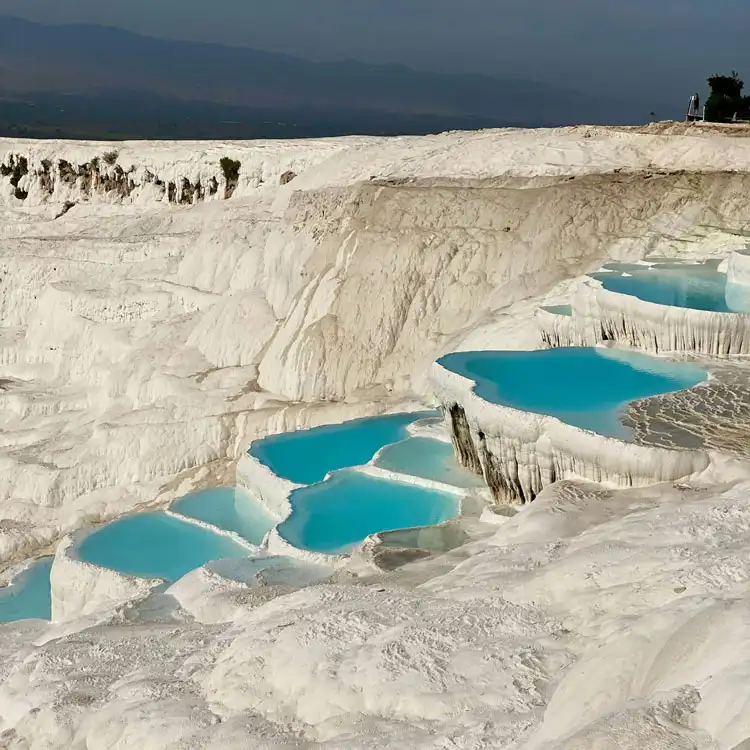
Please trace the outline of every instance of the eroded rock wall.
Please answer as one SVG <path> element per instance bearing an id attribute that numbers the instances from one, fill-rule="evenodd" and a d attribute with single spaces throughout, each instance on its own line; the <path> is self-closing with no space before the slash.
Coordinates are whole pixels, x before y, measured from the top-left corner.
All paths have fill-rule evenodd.
<path id="1" fill-rule="evenodd" d="M 606 257 L 635 258 L 647 253 L 649 240 L 710 220 L 736 227 L 749 216 L 743 195 L 750 189 L 750 176 L 729 173 L 697 175 L 676 174 L 598 175 L 570 178 L 467 180 L 370 181 L 350 187 L 296 193 L 288 210 L 283 242 L 296 250 L 304 286 L 293 302 L 259 369 L 261 386 L 273 386 L 290 398 L 306 400 L 347 396 L 376 381 L 396 389 L 407 386 L 412 375 L 428 366 L 435 355 L 460 346 L 461 334 L 513 303 L 548 291 L 556 282 L 596 268 Z"/>

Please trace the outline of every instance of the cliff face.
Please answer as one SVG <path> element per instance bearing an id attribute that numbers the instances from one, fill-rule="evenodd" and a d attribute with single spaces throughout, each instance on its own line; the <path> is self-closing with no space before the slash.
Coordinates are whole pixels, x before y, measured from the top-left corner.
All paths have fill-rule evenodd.
<path id="1" fill-rule="evenodd" d="M 192 204 L 218 196 L 221 184 L 224 194 L 231 193 L 230 186 L 225 175 L 221 171 L 208 177 L 204 184 L 199 176 L 194 181 L 185 176 L 166 181 L 150 170 L 132 165 L 126 170 L 116 162 L 118 152 L 109 152 L 77 166 L 64 158 L 55 160 L 44 158 L 34 165 L 26 155 L 11 153 L 7 155 L 4 163 L 0 164 L 0 177 L 6 177 L 17 201 L 24 202 L 31 197 L 32 202 L 59 201 L 65 196 L 64 203 L 90 200 L 97 197 L 118 201 L 132 200 L 134 194 L 155 201 L 163 201 L 175 204 Z"/>
<path id="2" fill-rule="evenodd" d="M 299 143 L 280 148 L 271 143 L 226 144 L 199 141 L 177 148 L 167 141 L 145 146 L 140 142 L 112 143 L 21 141 L 0 138 L 0 202 L 4 201 L 11 208 L 84 203 L 194 205 L 205 201 L 230 199 L 238 190 L 253 192 L 263 186 L 274 188 L 290 183 L 299 171 L 345 147 L 346 141 L 310 141 L 307 149 Z"/>
<path id="3" fill-rule="evenodd" d="M 750 177 L 726 173 L 699 175 L 590 175 L 582 177 L 468 180 L 373 180 L 349 187 L 297 193 L 290 205 L 280 241 L 304 250 L 298 254 L 307 284 L 290 309 L 260 366 L 260 385 L 277 388 L 290 398 L 305 400 L 346 396 L 374 382 L 391 383 L 394 389 L 402 388 L 439 353 L 451 350 L 459 333 L 478 325 L 487 315 L 522 300 L 542 294 L 568 277 L 593 269 L 612 252 L 622 258 L 639 257 L 665 233 L 712 221 L 736 228 L 748 213 L 742 196 L 750 187 Z"/>
<path id="4" fill-rule="evenodd" d="M 738 139 L 716 145 L 706 138 L 686 148 L 682 139 L 582 131 L 457 133 L 425 138 L 351 138 L 296 142 L 104 144 L 0 141 L 2 223 L 0 227 L 0 411 L 4 443 L 0 461 L 0 506 L 8 523 L 0 532 L 0 557 L 17 556 L 89 520 L 101 520 L 225 475 L 252 439 L 268 432 L 375 413 L 406 398 L 430 393 L 425 377 L 435 357 L 459 347 L 538 347 L 533 315 L 539 296 L 598 266 L 607 257 L 635 259 L 667 237 L 670 242 L 700 223 L 739 228 L 746 218 L 747 177 L 742 173 L 684 173 L 682 169 L 727 167 L 729 148 L 737 165 L 750 164 L 750 153 Z M 228 200 L 221 159 L 240 162 L 237 184 Z"/>
<path id="5" fill-rule="evenodd" d="M 611 341 L 654 353 L 669 352 L 684 352 L 717 357 L 744 355 L 750 354 L 750 316 L 743 314 L 717 312 L 657 304 L 604 289 L 599 281 L 591 279 L 581 285 L 572 299 L 572 316 L 555 315 L 542 310 L 536 315 L 542 331 L 542 339 L 547 346 L 593 345 L 600 341 Z"/>

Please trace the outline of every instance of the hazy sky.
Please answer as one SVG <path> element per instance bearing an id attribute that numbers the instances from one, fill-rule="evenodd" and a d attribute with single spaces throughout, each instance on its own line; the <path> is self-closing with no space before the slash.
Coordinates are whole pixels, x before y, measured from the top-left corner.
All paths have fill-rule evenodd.
<path id="1" fill-rule="evenodd" d="M 51 23 L 83 21 L 117 26 L 162 37 L 229 43 L 317 59 L 355 58 L 375 62 L 403 62 L 414 67 L 451 72 L 483 72 L 506 78 L 527 78 L 564 84 L 572 88 L 602 92 L 611 89 L 614 94 L 652 102 L 656 111 L 673 99 L 682 102 L 696 89 L 703 91 L 707 74 L 738 69 L 750 84 L 750 0 L 262 0 L 20 0 L 0 0 L 0 13 Z"/>

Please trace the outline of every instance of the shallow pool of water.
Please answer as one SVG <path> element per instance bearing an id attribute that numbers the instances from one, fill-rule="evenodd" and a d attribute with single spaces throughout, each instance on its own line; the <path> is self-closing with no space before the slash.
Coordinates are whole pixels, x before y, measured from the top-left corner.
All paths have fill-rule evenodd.
<path id="1" fill-rule="evenodd" d="M 161 512 L 154 512 L 129 516 L 102 527 L 84 538 L 77 549 L 82 560 L 123 573 L 150 578 L 162 578 L 168 581 L 175 581 L 190 571 L 216 559 L 246 557 L 249 553 L 246 548 L 227 537 L 173 517 Z"/>
<path id="2" fill-rule="evenodd" d="M 433 491 L 409 484 L 366 476 L 354 470 L 341 470 L 324 482 L 297 490 L 290 497 L 293 512 L 278 528 L 279 534 L 296 548 L 327 553 L 345 552 L 371 534 L 388 530 L 438 524 L 456 516 L 460 511 L 460 499 L 453 494 Z"/>
<path id="3" fill-rule="evenodd" d="M 561 304 L 559 305 L 543 306 L 541 309 L 553 314 L 558 315 L 569 317 L 572 316 L 572 306 L 569 304 Z"/>
<path id="4" fill-rule="evenodd" d="M 422 437 L 413 437 L 384 448 L 376 460 L 375 465 L 381 468 L 400 473 L 429 479 L 458 487 L 467 488 L 484 486 L 483 478 L 460 466 L 455 458 L 452 445 L 439 440 Z"/>
<path id="5" fill-rule="evenodd" d="M 277 556 L 236 559 L 225 559 L 208 563 L 207 568 L 225 578 L 252 586 L 284 586 L 292 588 L 297 588 L 310 585 L 331 576 L 332 569 L 326 566 L 316 564 L 286 556 Z"/>
<path id="6" fill-rule="evenodd" d="M 647 265 L 624 262 L 608 262 L 602 266 L 602 270 L 622 272 L 641 271 L 648 267 Z"/>
<path id="7" fill-rule="evenodd" d="M 405 413 L 352 420 L 341 424 L 331 425 L 270 436 L 254 442 L 248 452 L 269 468 L 278 476 L 298 484 L 310 484 L 321 481 L 330 472 L 338 469 L 365 464 L 385 445 L 401 440 L 407 436 L 406 426 L 415 421 L 436 414 L 431 411 Z"/>
<path id="8" fill-rule="evenodd" d="M 598 279 L 606 290 L 632 296 L 644 301 L 670 306 L 717 312 L 750 313 L 750 290 L 744 287 L 727 283 L 727 275 L 717 271 L 714 264 L 661 264 L 649 269 L 633 271 L 626 275 L 618 273 L 592 273 L 592 278 Z"/>
<path id="9" fill-rule="evenodd" d="M 571 347 L 534 351 L 496 351 L 451 353 L 438 361 L 448 369 L 470 378 L 476 382 L 475 393 L 485 400 L 525 411 L 553 416 L 566 423 L 604 435 L 627 439 L 631 432 L 620 422 L 619 416 L 625 404 L 638 399 L 691 387 L 706 379 L 706 371 L 695 365 L 675 362 L 628 350 L 582 347 Z"/>
<path id="10" fill-rule="evenodd" d="M 259 545 L 268 531 L 274 526 L 275 522 L 262 505 L 255 500 L 250 494 L 238 487 L 217 487 L 196 492 L 185 496 L 173 503 L 172 510 L 183 515 L 202 521 L 227 531 L 233 531 L 251 543 Z"/>
<path id="11" fill-rule="evenodd" d="M 31 566 L 15 577 L 9 586 L 0 588 L 0 622 L 9 622 L 26 619 L 34 619 L 51 620 L 51 610 L 50 572 L 53 560 L 52 556 L 35 561 Z"/>

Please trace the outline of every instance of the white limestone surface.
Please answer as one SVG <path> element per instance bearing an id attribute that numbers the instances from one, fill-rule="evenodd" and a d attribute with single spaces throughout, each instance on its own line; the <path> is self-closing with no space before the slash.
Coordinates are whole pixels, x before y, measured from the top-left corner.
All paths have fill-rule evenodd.
<path id="1" fill-rule="evenodd" d="M 540 330 L 542 343 L 547 346 L 552 347 L 583 346 L 594 346 L 602 341 L 603 336 L 601 328 L 597 330 L 596 325 L 588 320 L 585 324 L 572 316 L 557 314 L 540 307 L 535 313 L 535 320 Z"/>
<path id="2" fill-rule="evenodd" d="M 244 617 L 249 609 L 257 607 L 278 596 L 317 583 L 330 577 L 334 571 L 333 567 L 296 560 L 291 558 L 262 555 L 248 558 L 214 561 L 185 575 L 169 587 L 166 593 L 175 599 L 179 606 L 199 622 L 206 624 L 224 623 Z"/>
<path id="3" fill-rule="evenodd" d="M 750 243 L 747 243 L 747 247 L 740 251 L 734 251 L 729 256 L 726 270 L 728 283 L 743 286 L 750 286 Z"/>
<path id="4" fill-rule="evenodd" d="M 83 561 L 77 556 L 75 547 L 82 535 L 78 534 L 64 538 L 57 547 L 50 574 L 52 605 L 52 622 L 59 623 L 82 618 L 95 614 L 102 617 L 123 603 L 145 596 L 149 592 L 163 583 L 162 579 L 148 579 L 127 575 Z"/>
<path id="5" fill-rule="evenodd" d="M 246 452 L 239 460 L 237 468 L 237 483 L 251 494 L 278 523 L 287 518 L 291 511 L 289 496 L 293 491 L 304 486 L 290 481 L 280 477 L 258 459 Z"/>
<path id="6" fill-rule="evenodd" d="M 458 133 L 422 138 L 354 138 L 290 142 L 106 144 L 1 140 L 0 163 L 19 153 L 28 156 L 27 199 L 17 200 L 8 178 L 0 178 L 0 543 L 3 565 L 31 556 L 83 526 L 160 504 L 220 476 L 224 482 L 252 440 L 268 433 L 372 414 L 430 392 L 426 377 L 435 358 L 453 349 L 538 347 L 533 314 L 538 305 L 564 301 L 573 282 L 609 259 L 632 261 L 654 251 L 669 257 L 706 256 L 694 234 L 709 225 L 739 232 L 748 220 L 750 141 L 696 126 L 686 135 L 599 128 Z M 734 748 L 750 739 L 747 707 L 750 495 L 745 467 L 713 462 L 696 484 L 615 491 L 555 485 L 499 528 L 496 536 L 384 577 L 354 578 L 341 569 L 336 580 L 269 600 L 209 592 L 210 582 L 180 595 L 185 605 L 157 618 L 135 591 L 133 604 L 82 617 L 87 598 L 58 580 L 63 625 L 0 624 L 0 745 L 27 750 L 233 750 L 237 748 L 598 748 Z M 115 149 L 119 157 L 91 186 L 85 173 L 64 183 L 59 160 L 82 165 Z M 218 162 L 224 155 L 241 161 L 239 184 L 227 201 Z M 96 599 L 111 588 L 81 572 L 82 587 Z M 204 188 L 216 177 L 218 193 L 195 199 L 196 182 Z M 39 172 L 51 160 L 52 192 Z"/>
<path id="7" fill-rule="evenodd" d="M 678 238 L 718 223 L 741 228 L 749 148 L 742 138 L 667 136 L 603 129 L 453 133 L 423 138 L 346 138 L 289 142 L 101 143 L 0 140 L 0 163 L 24 155 L 28 170 L 19 183 L 29 197 L 16 200 L 8 177 L 0 178 L 0 508 L 0 564 L 27 556 L 87 523 L 100 523 L 154 502 L 167 503 L 175 485 L 189 491 L 212 472 L 228 473 L 253 439 L 272 432 L 377 413 L 409 396 L 430 394 L 425 376 L 437 355 L 468 346 L 537 346 L 532 312 L 541 298 L 608 259 L 636 260 L 650 247 L 670 255 L 702 251 Z M 238 185 L 227 201 L 219 160 L 225 156 L 241 162 Z M 63 161 L 81 169 L 98 157 L 100 177 L 63 180 Z M 215 176 L 219 192 L 184 202 L 183 180 L 206 187 Z M 156 181 L 176 184 L 175 202 L 160 194 Z M 118 151 L 114 166 L 102 159 L 109 151 Z M 282 186 L 280 177 L 291 170 L 297 176 Z"/>
<path id="8" fill-rule="evenodd" d="M 272 748 L 439 748 L 460 742 L 482 750 L 500 747 L 537 748 L 640 748 L 713 747 L 731 750 L 750 737 L 745 683 L 750 669 L 747 605 L 750 582 L 750 483 L 680 489 L 665 486 L 617 492 L 573 483 L 557 484 L 500 526 L 493 537 L 362 585 L 343 583 L 313 586 L 264 602 L 250 596 L 216 608 L 210 622 L 193 621 L 99 624 L 61 638 L 23 641 L 23 625 L 3 626 L 0 650 L 23 643 L 20 659 L 7 655 L 0 683 L 0 729 L 13 747 L 58 748 L 245 748 L 249 746 Z"/>

